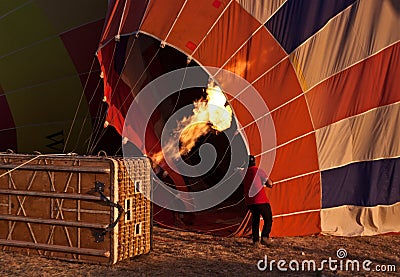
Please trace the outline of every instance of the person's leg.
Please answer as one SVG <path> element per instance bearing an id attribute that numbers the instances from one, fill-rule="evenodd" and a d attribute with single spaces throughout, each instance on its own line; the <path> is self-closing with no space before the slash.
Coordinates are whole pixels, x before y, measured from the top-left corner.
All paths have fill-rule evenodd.
<path id="1" fill-rule="evenodd" d="M 269 203 L 265 203 L 267 204 L 263 204 L 259 205 L 259 210 L 263 218 L 264 222 L 264 223 L 262 231 L 261 239 L 264 238 L 269 238 L 270 230 L 271 232 L 272 222 L 272 214 L 271 207 Z"/>
<path id="2" fill-rule="evenodd" d="M 259 233 L 260 215 L 260 211 L 258 207 L 258 205 L 251 205 L 250 204 L 249 209 L 252 215 L 252 235 L 253 243 L 255 243 L 259 241 Z"/>

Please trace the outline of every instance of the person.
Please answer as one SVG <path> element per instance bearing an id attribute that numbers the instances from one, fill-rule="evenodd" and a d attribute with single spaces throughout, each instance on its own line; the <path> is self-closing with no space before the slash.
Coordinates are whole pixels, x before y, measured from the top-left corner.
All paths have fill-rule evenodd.
<path id="1" fill-rule="evenodd" d="M 266 245 L 268 240 L 272 225 L 272 213 L 270 203 L 265 191 L 264 186 L 271 188 L 273 187 L 273 183 L 271 179 L 269 179 L 264 171 L 256 166 L 254 155 L 249 155 L 249 164 L 243 181 L 244 185 L 245 202 L 252 215 L 252 236 L 253 244 L 256 245 L 261 244 Z M 264 223 L 261 234 L 261 240 L 259 235 L 260 215 L 263 217 Z"/>

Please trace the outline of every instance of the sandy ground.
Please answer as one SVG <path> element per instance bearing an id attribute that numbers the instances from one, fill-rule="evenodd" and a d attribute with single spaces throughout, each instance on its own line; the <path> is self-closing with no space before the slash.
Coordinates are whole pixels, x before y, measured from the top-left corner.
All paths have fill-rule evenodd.
<path id="1" fill-rule="evenodd" d="M 166 276 L 279 276 L 283 275 L 300 276 L 400 276 L 400 235 L 387 235 L 368 237 L 357 237 L 351 238 L 322 236 L 276 238 L 269 246 L 254 247 L 248 238 L 226 238 L 194 233 L 176 231 L 154 227 L 154 243 L 153 250 L 148 254 L 124 261 L 112 266 L 97 265 L 67 262 L 35 256 L 26 256 L 16 253 L 0 251 L 0 276 Z M 306 261 L 315 260 L 317 269 L 323 259 L 328 259 L 323 270 L 308 271 L 308 265 Z M 360 267 L 360 271 L 346 271 L 346 261 L 358 260 Z M 272 264 L 272 273 L 269 267 L 271 260 L 284 260 L 287 264 L 281 264 L 282 268 L 287 268 L 286 272 L 278 270 L 276 262 Z M 337 256 L 337 251 L 341 248 L 347 251 L 347 256 L 341 260 Z M 268 266 L 263 272 L 257 268 L 257 262 L 263 269 L 265 256 L 267 260 Z M 362 265 L 365 260 L 370 260 L 372 264 L 365 264 L 371 271 L 364 271 Z M 293 271 L 289 268 L 289 262 L 294 269 L 298 261 L 300 271 Z M 379 268 L 393 271 L 393 266 L 397 272 L 378 272 Z M 328 262 L 331 257 L 331 268 L 337 265 L 337 270 L 330 270 Z M 304 263 L 305 271 L 300 270 Z M 342 270 L 339 269 L 342 260 Z M 353 267 L 348 262 L 348 268 Z"/>

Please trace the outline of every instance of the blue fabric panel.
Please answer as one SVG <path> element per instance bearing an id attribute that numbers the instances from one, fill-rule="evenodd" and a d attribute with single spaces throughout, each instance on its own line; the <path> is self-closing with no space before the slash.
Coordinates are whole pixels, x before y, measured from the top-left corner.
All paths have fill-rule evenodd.
<path id="1" fill-rule="evenodd" d="M 277 13 L 266 22 L 265 25 L 282 46 L 288 54 L 290 53 L 327 23 L 330 19 L 342 11 L 351 4 L 355 2 L 355 0 L 288 0 L 277 12 Z"/>
<path id="2" fill-rule="evenodd" d="M 322 207 L 326 208 L 344 205 L 368 206 L 385 205 L 389 205 L 400 202 L 400 158 L 388 159 L 356 163 L 342 167 L 321 172 L 322 180 Z"/>

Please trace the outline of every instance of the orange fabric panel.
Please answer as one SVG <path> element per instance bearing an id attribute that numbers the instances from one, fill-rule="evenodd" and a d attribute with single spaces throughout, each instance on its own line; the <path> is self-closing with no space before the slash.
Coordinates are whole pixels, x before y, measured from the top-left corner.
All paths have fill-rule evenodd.
<path id="1" fill-rule="evenodd" d="M 142 24 L 141 30 L 159 38 L 164 39 L 169 31 L 183 4 L 185 0 L 164 0 L 160 1 L 150 1 L 147 13 Z"/>
<path id="2" fill-rule="evenodd" d="M 235 115 L 237 118 L 242 127 L 245 126 L 250 123 L 253 122 L 254 118 L 253 117 L 246 107 L 240 101 L 236 99 L 232 99 L 234 100 L 230 100 L 229 103 L 235 114 Z"/>
<path id="3" fill-rule="evenodd" d="M 277 139 L 277 144 L 278 146 L 295 138 L 305 134 L 313 130 L 310 116 L 305 99 L 305 97 L 300 97 L 295 100 L 275 111 L 271 114 L 274 121 Z"/>
<path id="4" fill-rule="evenodd" d="M 302 211 L 320 209 L 321 207 L 321 197 L 320 172 L 307 175 L 277 184 L 271 189 L 266 190 L 271 203 L 273 215 L 285 214 Z"/>
<path id="5" fill-rule="evenodd" d="M 167 40 L 167 42 L 184 51 L 190 54 L 197 47 L 224 9 L 229 1 L 225 0 L 218 1 L 220 5 L 214 5 L 212 1 L 189 0 L 186 4 L 178 20 L 172 30 Z"/>
<path id="6" fill-rule="evenodd" d="M 268 151 L 276 148 L 276 141 L 273 123 L 272 118 L 268 115 L 253 123 L 249 125 L 243 129 L 246 135 L 251 154 L 256 156 L 262 154 L 262 159 L 258 159 L 261 157 L 257 157 L 256 163 L 261 166 L 269 164 L 270 159 L 275 157 L 273 151 Z"/>
<path id="7" fill-rule="evenodd" d="M 283 217 L 274 218 L 273 220 L 272 229 L 270 235 L 272 237 L 297 236 L 302 236 L 316 234 L 321 233 L 320 213 L 319 211 L 317 212 L 313 212 Z"/>
<path id="8" fill-rule="evenodd" d="M 306 136 L 281 147 L 277 148 L 276 153 L 276 157 L 274 166 L 271 175 L 272 180 L 278 181 L 281 180 L 318 170 L 318 161 L 316 145 L 315 133 Z"/>
<path id="9" fill-rule="evenodd" d="M 313 88 L 306 95 L 314 122 L 316 129 L 323 127 L 345 118 L 359 114 L 373 108 L 393 103 L 400 101 L 400 93 L 395 93 L 400 91 L 400 83 L 398 79 L 400 75 L 400 42 L 371 57 L 364 61 L 334 76 Z"/>
<path id="10" fill-rule="evenodd" d="M 269 72 L 253 84 L 254 88 L 261 94 L 269 109 L 273 110 L 274 109 L 294 98 L 303 92 L 297 78 L 296 74 L 288 57 L 283 60 L 283 61 L 278 64 Z"/>
<path id="11" fill-rule="evenodd" d="M 262 27 L 243 47 L 228 63 L 224 68 L 225 69 L 235 73 L 250 82 L 252 82 L 273 66 L 286 55 L 282 48 L 267 30 L 265 27 Z"/>
<path id="12" fill-rule="evenodd" d="M 219 67 L 223 65 L 234 53 L 251 35 L 261 24 L 249 14 L 235 1 L 233 1 L 218 22 L 204 41 L 198 48 L 198 49 L 193 55 L 202 65 Z"/>
<path id="13" fill-rule="evenodd" d="M 260 133 L 255 122 L 244 129 L 245 134 L 246 134 L 251 154 L 256 155 L 260 153 L 261 151 L 261 140 Z"/>

